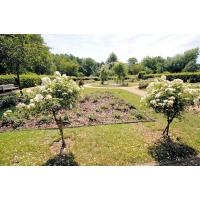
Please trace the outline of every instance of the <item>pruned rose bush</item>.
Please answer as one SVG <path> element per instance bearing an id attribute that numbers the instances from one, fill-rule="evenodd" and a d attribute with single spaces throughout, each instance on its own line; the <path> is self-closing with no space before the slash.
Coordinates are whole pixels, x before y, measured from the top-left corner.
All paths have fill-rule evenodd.
<path id="1" fill-rule="evenodd" d="M 183 111 L 187 110 L 190 106 L 199 105 L 200 101 L 200 91 L 197 89 L 192 88 L 191 84 L 185 83 L 180 79 L 176 79 L 172 81 L 168 81 L 165 76 L 162 76 L 162 77 L 149 84 L 147 88 L 147 95 L 141 100 L 146 102 L 147 106 L 151 107 L 154 111 L 158 113 L 163 113 L 165 117 L 166 115 L 167 121 L 167 125 L 163 132 L 164 137 L 165 136 L 169 136 L 169 127 L 172 122 L 174 118 L 180 118 L 182 115 Z"/>
<path id="2" fill-rule="evenodd" d="M 56 78 L 54 80 L 50 80 L 48 77 L 42 78 L 42 82 L 41 86 L 36 86 L 38 87 L 26 89 L 24 93 L 26 98 L 25 103 L 19 103 L 16 107 L 16 111 L 13 113 L 9 110 L 4 113 L 3 117 L 5 121 L 11 119 L 11 120 L 17 117 L 19 119 L 27 118 L 31 115 L 35 116 L 43 114 L 44 115 L 52 115 L 56 123 L 62 139 L 61 154 L 66 146 L 64 139 L 63 132 L 63 118 L 59 112 L 62 109 L 70 109 L 75 106 L 77 100 L 80 94 L 80 88 L 73 80 L 69 79 L 66 75 L 62 75 L 58 72 L 55 73 Z"/>

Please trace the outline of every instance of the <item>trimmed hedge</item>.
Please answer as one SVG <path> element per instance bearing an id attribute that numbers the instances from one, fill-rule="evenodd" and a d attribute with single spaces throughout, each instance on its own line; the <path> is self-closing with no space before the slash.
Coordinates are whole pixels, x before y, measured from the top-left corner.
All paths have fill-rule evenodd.
<path id="1" fill-rule="evenodd" d="M 48 77 L 53 78 L 54 78 L 54 76 L 44 75 L 27 74 L 24 74 L 20 75 L 20 81 L 22 88 L 35 87 L 33 86 L 40 85 L 41 83 L 41 78 L 48 76 Z M 16 85 L 16 79 L 15 81 L 16 75 L 10 74 L 12 75 L 0 75 L 0 85 L 7 84 L 12 84 Z M 100 80 L 99 77 L 77 77 L 71 76 L 71 78 L 75 81 L 84 80 L 82 81 L 93 80 L 98 81 Z"/>
<path id="2" fill-rule="evenodd" d="M 147 74 L 142 77 L 142 79 L 146 79 L 151 78 L 162 77 L 160 76 L 165 75 L 167 79 L 168 80 L 173 81 L 171 80 L 177 79 L 181 79 L 185 82 L 187 82 L 187 81 L 192 83 L 199 82 L 200 82 L 200 72 L 185 72 L 181 73 L 174 73 L 158 74 Z"/>
<path id="3" fill-rule="evenodd" d="M 20 75 L 20 81 L 22 88 L 34 87 L 35 86 L 41 84 L 41 78 L 45 76 L 32 75 L 32 74 L 30 75 Z M 16 79 L 15 81 L 16 76 L 14 75 L 0 75 L 0 85 L 7 84 L 12 84 L 16 85 Z"/>
<path id="4" fill-rule="evenodd" d="M 16 94 L 15 93 L 11 93 L 11 94 L 4 96 L 0 96 L 0 109 L 3 109 L 8 108 L 12 106 L 16 106 L 18 99 Z"/>

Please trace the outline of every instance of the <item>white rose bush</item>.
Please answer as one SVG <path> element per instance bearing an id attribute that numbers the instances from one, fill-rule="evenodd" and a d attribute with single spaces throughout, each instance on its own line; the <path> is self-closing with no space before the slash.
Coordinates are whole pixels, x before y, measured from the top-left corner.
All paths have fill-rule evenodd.
<path id="1" fill-rule="evenodd" d="M 74 107 L 78 98 L 80 95 L 80 88 L 73 80 L 69 79 L 66 75 L 62 75 L 58 72 L 56 72 L 55 75 L 56 78 L 52 80 L 48 77 L 42 78 L 42 85 L 34 88 L 30 88 L 25 91 L 26 103 L 19 103 L 16 107 L 15 115 L 19 114 L 24 117 L 29 117 L 29 115 L 35 116 L 43 114 L 44 115 L 52 115 L 55 121 L 60 133 L 62 141 L 61 149 L 60 153 L 62 154 L 64 149 L 66 146 L 63 133 L 63 118 L 60 112 L 63 109 L 70 109 Z M 4 114 L 5 117 L 11 115 L 11 111 L 6 111 Z"/>
<path id="2" fill-rule="evenodd" d="M 183 112 L 189 108 L 190 107 L 195 105 L 199 105 L 200 101 L 200 90 L 198 89 L 194 89 L 190 84 L 186 83 L 185 83 L 180 79 L 176 79 L 172 81 L 168 81 L 165 76 L 162 76 L 162 77 L 149 84 L 147 88 L 147 95 L 142 98 L 142 101 L 145 101 L 147 106 L 151 108 L 156 112 L 159 113 L 163 113 L 164 115 L 167 119 L 167 125 L 163 132 L 163 136 L 169 137 L 169 127 L 172 122 L 175 118 L 181 118 Z"/>

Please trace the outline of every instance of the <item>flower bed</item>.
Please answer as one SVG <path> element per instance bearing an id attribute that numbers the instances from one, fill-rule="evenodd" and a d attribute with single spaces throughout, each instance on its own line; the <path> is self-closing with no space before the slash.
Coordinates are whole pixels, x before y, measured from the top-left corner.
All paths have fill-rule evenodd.
<path id="1" fill-rule="evenodd" d="M 73 127 L 93 125 L 103 124 L 126 123 L 143 121 L 147 121 L 152 120 L 146 116 L 142 113 L 137 110 L 134 106 L 117 97 L 110 92 L 99 92 L 97 93 L 93 93 L 79 100 L 78 104 L 74 109 L 70 110 L 61 110 L 60 114 L 63 118 L 64 123 L 65 127 Z M 0 121 L 0 130 L 2 131 L 14 128 L 56 128 L 56 124 L 51 116 L 41 116 L 37 118 L 30 117 L 29 119 L 24 119 L 24 121 L 17 124 L 15 122 L 15 126 L 11 123 L 4 125 Z"/>

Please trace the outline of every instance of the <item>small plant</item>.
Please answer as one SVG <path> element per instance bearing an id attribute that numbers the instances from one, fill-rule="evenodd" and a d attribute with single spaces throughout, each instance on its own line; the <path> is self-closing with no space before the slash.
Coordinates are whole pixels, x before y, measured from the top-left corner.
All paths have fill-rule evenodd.
<path id="1" fill-rule="evenodd" d="M 16 105 L 18 101 L 17 95 L 14 93 L 10 94 L 9 95 L 0 97 L 0 109 L 3 109 L 8 108 L 12 106 L 16 106 Z"/>
<path id="2" fill-rule="evenodd" d="M 145 81 L 140 81 L 138 85 L 138 88 L 141 89 L 146 89 L 148 87 L 149 83 Z"/>
<path id="3" fill-rule="evenodd" d="M 139 120 L 145 119 L 144 118 L 144 117 L 141 113 L 136 110 L 132 110 L 130 114 L 135 118 Z"/>
<path id="4" fill-rule="evenodd" d="M 25 123 L 23 119 L 16 119 L 15 121 L 14 119 L 13 126 L 14 130 L 15 129 L 24 125 L 24 123 Z"/>
<path id="5" fill-rule="evenodd" d="M 77 117 L 81 117 L 83 114 L 80 112 L 78 112 L 76 113 Z"/>
<path id="6" fill-rule="evenodd" d="M 67 125 L 65 124 L 70 124 L 70 121 L 68 115 L 67 116 L 66 112 L 62 118 L 61 116 L 63 123 L 64 124 Z"/>
<path id="7" fill-rule="evenodd" d="M 93 122 L 96 121 L 96 117 L 93 115 L 89 115 L 88 117 L 89 121 Z"/>
<path id="8" fill-rule="evenodd" d="M 106 80 L 107 82 L 109 74 L 109 70 L 107 66 L 105 65 L 103 65 L 100 70 L 100 76 L 101 84 L 103 85 Z"/>
<path id="9" fill-rule="evenodd" d="M 5 111 L 2 117 L 2 125 L 5 126 L 12 124 L 13 124 L 13 121 L 11 113 L 12 115 L 12 111 L 11 110 L 7 110 L 6 113 Z"/>
<path id="10" fill-rule="evenodd" d="M 51 123 L 53 119 L 52 116 L 41 116 L 43 117 L 39 118 L 36 124 L 38 125 L 47 124 Z"/>
<path id="11" fill-rule="evenodd" d="M 113 117 L 116 119 L 120 119 L 121 118 L 121 114 L 118 112 L 113 112 Z"/>

